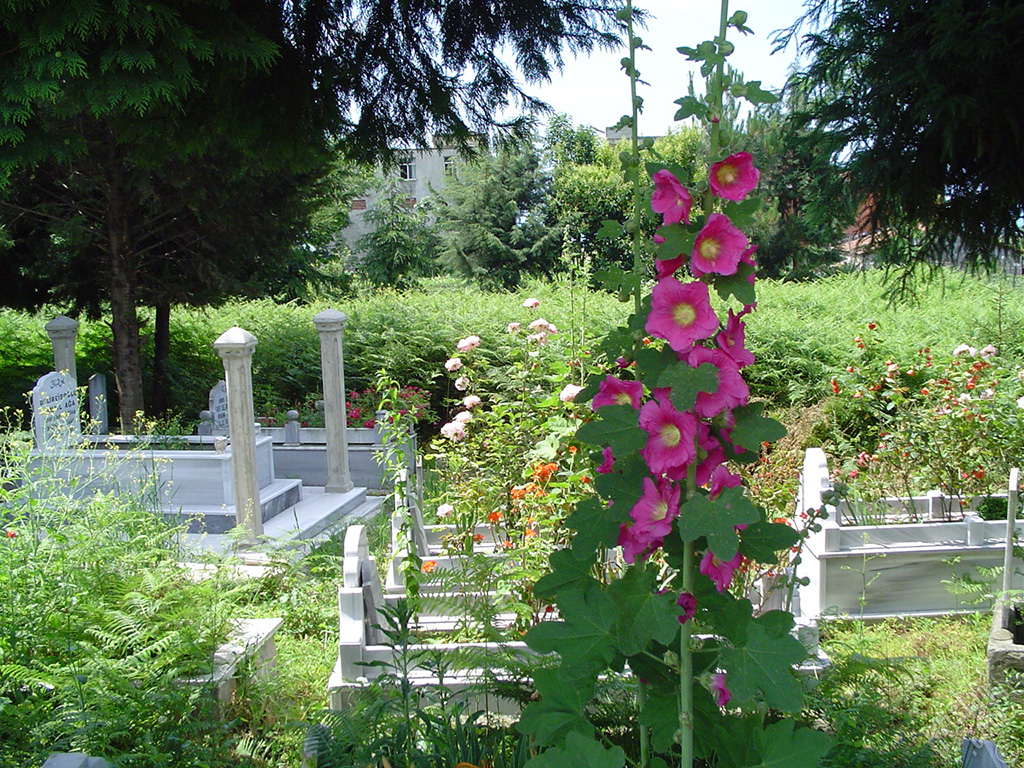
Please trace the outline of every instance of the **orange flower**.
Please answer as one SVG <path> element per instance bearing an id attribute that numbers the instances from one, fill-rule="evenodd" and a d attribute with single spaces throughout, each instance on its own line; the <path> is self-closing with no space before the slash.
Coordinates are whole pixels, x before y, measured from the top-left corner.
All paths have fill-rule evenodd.
<path id="1" fill-rule="evenodd" d="M 422 572 L 428 574 L 434 572 L 437 566 L 437 562 L 433 560 L 424 561 L 421 567 Z"/>
<path id="2" fill-rule="evenodd" d="M 473 537 L 473 541 L 476 543 L 481 543 L 484 539 L 484 535 L 482 534 L 475 534 Z"/>
<path id="3" fill-rule="evenodd" d="M 548 481 L 552 474 L 557 471 L 558 467 L 557 464 L 551 463 L 546 463 L 538 466 L 533 473 L 533 478 L 543 483 L 544 482 Z M 526 487 L 529 489 L 529 485 Z"/>
<path id="4" fill-rule="evenodd" d="M 501 520 L 503 515 L 501 511 L 496 510 L 491 512 L 488 516 L 488 521 L 492 523 L 496 523 Z"/>
<path id="5" fill-rule="evenodd" d="M 575 454 L 578 450 L 577 446 L 573 445 L 568 448 L 570 454 Z"/>
<path id="6" fill-rule="evenodd" d="M 525 498 L 526 492 L 526 488 L 514 488 L 510 490 L 510 495 L 512 499 L 520 500 Z"/>
<path id="7" fill-rule="evenodd" d="M 535 536 L 537 535 L 537 531 L 535 529 L 531 528 L 527 528 L 524 532 L 524 536 L 529 537 Z"/>

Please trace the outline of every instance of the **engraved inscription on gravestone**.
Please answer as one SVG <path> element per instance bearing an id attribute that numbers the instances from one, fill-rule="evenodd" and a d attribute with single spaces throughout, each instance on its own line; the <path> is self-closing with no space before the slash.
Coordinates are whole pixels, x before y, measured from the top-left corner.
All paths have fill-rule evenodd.
<path id="1" fill-rule="evenodd" d="M 79 417 L 79 406 L 75 379 L 66 373 L 58 372 L 51 372 L 39 378 L 31 394 L 34 436 L 37 448 L 57 448 L 66 447 L 78 441 L 82 435 Z"/>
<path id="2" fill-rule="evenodd" d="M 213 424 L 215 429 L 228 429 L 228 408 L 227 389 L 226 382 L 222 380 L 211 388 L 209 395 L 209 409 L 213 415 Z"/>

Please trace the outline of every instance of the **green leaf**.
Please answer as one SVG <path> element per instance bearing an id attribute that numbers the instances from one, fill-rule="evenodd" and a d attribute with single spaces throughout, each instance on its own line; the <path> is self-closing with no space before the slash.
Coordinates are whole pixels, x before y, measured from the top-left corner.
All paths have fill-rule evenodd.
<path id="1" fill-rule="evenodd" d="M 751 265 L 744 263 L 740 263 L 736 273 L 724 276 L 716 275 L 714 279 L 714 286 L 716 291 L 725 302 L 733 295 L 741 304 L 750 305 L 756 303 L 756 294 L 755 289 L 748 279 L 755 271 Z"/>
<path id="2" fill-rule="evenodd" d="M 639 427 L 637 411 L 631 405 L 609 405 L 597 409 L 598 418 L 581 426 L 576 433 L 576 439 L 586 444 L 601 447 L 610 445 L 616 458 L 628 456 L 636 452 L 646 444 L 647 434 Z"/>
<path id="3" fill-rule="evenodd" d="M 594 276 L 607 290 L 616 292 L 621 302 L 625 301 L 641 283 L 641 277 L 631 272 L 625 272 L 618 266 L 613 266 L 606 270 L 596 272 Z"/>
<path id="4" fill-rule="evenodd" d="M 806 727 L 797 727 L 793 719 L 782 719 L 763 728 L 760 717 L 752 716 L 747 718 L 724 721 L 716 728 L 717 741 L 721 746 L 721 768 L 818 768 L 820 761 L 828 752 L 831 747 L 831 740 L 826 734 Z"/>
<path id="5" fill-rule="evenodd" d="M 741 533 L 740 550 L 747 558 L 763 563 L 775 563 L 778 559 L 778 553 L 789 549 L 799 543 L 799 536 L 795 530 L 786 524 L 760 521 L 751 525 Z"/>
<path id="6" fill-rule="evenodd" d="M 742 230 L 751 224 L 754 220 L 755 216 L 762 206 L 762 202 L 761 198 L 755 197 L 749 197 L 744 200 L 739 202 L 731 202 L 726 205 L 724 212 L 729 218 L 734 225 Z"/>
<path id="7" fill-rule="evenodd" d="M 665 371 L 657 380 L 657 387 L 671 387 L 670 399 L 675 407 L 681 411 L 687 411 L 693 407 L 700 392 L 714 393 L 717 391 L 719 384 L 717 367 L 710 363 L 703 363 L 695 368 L 684 362 L 677 362 Z"/>
<path id="8" fill-rule="evenodd" d="M 614 500 L 613 506 L 607 509 L 608 519 L 623 523 L 629 521 L 629 513 L 641 496 L 643 480 L 650 476 L 650 470 L 645 461 L 637 453 L 620 460 L 616 455 L 614 470 L 610 473 L 597 475 L 594 482 L 595 489 L 602 498 Z"/>
<path id="9" fill-rule="evenodd" d="M 628 520 L 629 508 L 619 507 L 625 511 L 613 511 L 614 507 L 609 507 L 606 501 L 592 497 L 581 502 L 566 520 L 566 525 L 576 531 L 572 541 L 572 551 L 576 560 L 584 560 L 589 562 L 599 546 L 614 547 L 617 542 L 620 525 Z M 535 589 L 540 587 L 547 577 L 543 577 L 538 583 Z"/>
<path id="10" fill-rule="evenodd" d="M 591 737 L 572 731 L 566 738 L 565 746 L 551 748 L 531 759 L 526 764 L 526 768 L 623 768 L 626 760 L 625 754 L 620 747 L 605 748 L 603 744 Z"/>
<path id="11" fill-rule="evenodd" d="M 733 409 L 735 424 L 731 434 L 731 442 L 735 445 L 756 453 L 763 442 L 774 442 L 785 436 L 786 428 L 780 423 L 774 420 L 763 416 L 765 403 L 757 402 Z"/>
<path id="12" fill-rule="evenodd" d="M 802 705 L 802 687 L 791 668 L 805 659 L 808 653 L 798 640 L 789 634 L 779 637 L 773 637 L 756 621 L 748 626 L 746 643 L 740 646 L 728 647 L 721 650 L 720 661 L 726 672 L 726 684 L 733 696 L 733 704 L 740 705 L 761 699 L 770 707 L 789 713 L 800 713 Z"/>
<path id="13" fill-rule="evenodd" d="M 646 697 L 643 708 L 640 712 L 639 719 L 640 724 L 651 728 L 651 745 L 655 751 L 667 752 L 676 741 L 676 735 L 679 729 L 678 708 L 678 695 L 673 691 L 649 691 Z"/>
<path id="14" fill-rule="evenodd" d="M 593 561 L 592 556 L 589 560 L 580 558 L 568 549 L 560 549 L 551 553 L 549 560 L 551 571 L 540 578 L 534 586 L 534 595 L 541 600 L 550 600 L 571 590 L 585 592 L 594 580 L 590 572 Z"/>
<path id="15" fill-rule="evenodd" d="M 668 224 L 658 228 L 657 234 L 665 238 L 664 242 L 657 245 L 656 252 L 657 258 L 661 260 L 670 260 L 678 256 L 691 254 L 698 233 L 689 231 L 686 226 L 679 223 Z"/>
<path id="16" fill-rule="evenodd" d="M 540 697 L 538 701 L 531 703 L 523 710 L 518 726 L 523 733 L 533 736 L 540 745 L 551 744 L 566 738 L 569 733 L 576 733 L 589 736 L 593 733 L 593 727 L 586 717 L 585 708 L 593 695 L 594 681 L 566 680 L 558 670 L 538 669 L 534 675 L 535 686 Z"/>
<path id="17" fill-rule="evenodd" d="M 648 383 L 650 389 L 652 383 L 656 383 L 667 368 L 678 363 L 678 355 L 667 345 L 660 350 L 652 347 L 644 347 L 637 352 L 635 356 L 637 378 Z"/>
<path id="18" fill-rule="evenodd" d="M 628 570 L 625 576 L 612 582 L 608 592 L 620 609 L 619 619 L 615 630 L 618 649 L 623 655 L 632 656 L 646 651 L 652 640 L 664 645 L 671 643 L 679 632 L 678 609 L 675 595 L 671 593 L 658 593 L 655 574 L 651 573 L 648 568 L 635 567 Z"/>
<path id="19" fill-rule="evenodd" d="M 623 226 L 620 222 L 613 220 L 604 220 L 596 235 L 600 239 L 614 239 L 622 236 L 625 231 Z"/>
<path id="20" fill-rule="evenodd" d="M 772 104 L 779 101 L 779 97 L 777 94 L 761 89 L 761 81 L 750 81 L 745 84 L 745 92 L 743 95 L 746 100 L 755 105 L 768 104 Z"/>
<path id="21" fill-rule="evenodd" d="M 603 589 L 589 589 L 585 591 L 568 591 L 559 598 L 559 608 L 564 620 L 541 622 L 530 629 L 524 639 L 530 648 L 540 653 L 557 652 L 563 660 L 563 665 L 570 668 L 596 672 L 610 665 L 615 656 L 613 628 L 619 617 L 619 609 Z"/>
<path id="22" fill-rule="evenodd" d="M 709 112 L 709 107 L 693 96 L 687 96 L 676 100 L 673 102 L 680 105 L 673 119 L 679 121 L 694 116 L 701 120 L 707 119 Z M 679 52 L 684 52 L 681 48 Z"/>
<path id="23" fill-rule="evenodd" d="M 680 537 L 685 541 L 693 541 L 703 536 L 707 538 L 709 547 L 716 557 L 722 560 L 728 560 L 735 556 L 739 543 L 735 529 L 735 525 L 755 523 L 760 519 L 760 513 L 746 496 L 742 487 L 726 489 L 715 502 L 703 494 L 697 494 L 681 506 L 680 513 L 677 523 Z"/>

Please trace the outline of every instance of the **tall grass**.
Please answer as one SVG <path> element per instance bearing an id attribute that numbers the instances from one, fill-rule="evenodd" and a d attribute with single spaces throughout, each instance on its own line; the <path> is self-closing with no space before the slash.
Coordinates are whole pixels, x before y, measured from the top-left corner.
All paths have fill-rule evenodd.
<path id="1" fill-rule="evenodd" d="M 484 351 L 498 363 L 507 363 L 516 350 L 504 331 L 508 323 L 525 319 L 521 301 L 529 295 L 541 299 L 540 313 L 564 332 L 596 338 L 624 321 L 630 308 L 605 293 L 590 292 L 567 280 L 526 282 L 516 293 L 486 292 L 450 277 L 424 281 L 419 290 L 406 292 L 388 290 L 332 301 L 280 304 L 267 300 L 234 302 L 210 309 L 177 308 L 172 315 L 172 345 L 169 363 L 172 410 L 193 419 L 205 406 L 208 390 L 224 373 L 211 343 L 234 324 L 252 332 L 259 340 L 252 365 L 258 406 L 296 404 L 321 389 L 318 341 L 311 317 L 330 306 L 348 314 L 345 338 L 346 379 L 352 390 L 370 386 L 381 367 L 401 383 L 432 389 L 455 340 L 470 334 L 480 335 Z M 838 275 L 806 283 L 761 282 L 758 311 L 747 325 L 747 342 L 759 361 L 747 371 L 753 393 L 784 404 L 812 402 L 825 392 L 829 376 L 847 365 L 855 337 L 871 322 L 878 323 L 883 349 L 906 353 L 927 345 L 945 351 L 965 342 L 980 347 L 992 342 L 1014 358 L 1024 355 L 1024 298 L 1006 278 L 977 278 L 946 270 L 918 284 L 915 302 L 892 305 L 881 271 Z M 0 404 L 24 408 L 27 389 L 53 364 L 43 326 L 58 310 L 33 315 L 0 309 Z M 95 370 L 111 371 L 109 328 L 103 323 L 83 322 L 78 338 L 80 382 Z"/>

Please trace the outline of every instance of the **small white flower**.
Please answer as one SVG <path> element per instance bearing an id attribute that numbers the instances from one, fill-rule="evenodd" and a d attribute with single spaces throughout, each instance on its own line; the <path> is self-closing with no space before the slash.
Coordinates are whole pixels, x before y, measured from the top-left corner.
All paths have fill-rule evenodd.
<path id="1" fill-rule="evenodd" d="M 531 297 L 524 300 L 522 304 L 523 308 L 532 309 L 539 307 L 540 301 L 535 298 Z"/>
<path id="2" fill-rule="evenodd" d="M 1024 409 L 1024 396 L 1022 396 L 1016 400 L 1016 404 L 1019 408 Z"/>
<path id="3" fill-rule="evenodd" d="M 469 377 L 461 376 L 454 382 L 455 388 L 459 391 L 465 391 L 468 387 L 470 383 Z"/>
<path id="4" fill-rule="evenodd" d="M 571 384 L 567 384 L 561 391 L 558 398 L 563 402 L 573 402 L 575 398 L 583 388 L 582 386 Z"/>
<path id="5" fill-rule="evenodd" d="M 454 357 L 447 360 L 444 366 L 447 371 L 452 372 L 456 371 L 462 368 L 463 365 L 461 359 L 457 357 Z"/>
<path id="6" fill-rule="evenodd" d="M 980 356 L 985 359 L 995 357 L 998 353 L 998 349 L 993 345 L 989 344 L 980 350 Z"/>
<path id="7" fill-rule="evenodd" d="M 471 409 L 482 403 L 481 398 L 475 395 L 468 395 L 463 399 L 462 403 L 465 408 Z"/>
<path id="8" fill-rule="evenodd" d="M 463 424 L 465 424 L 472 420 L 473 418 L 472 414 L 468 411 L 463 411 L 454 416 L 453 421 Z"/>
<path id="9" fill-rule="evenodd" d="M 518 332 L 521 328 L 521 324 L 518 322 L 510 322 L 507 327 L 507 332 L 511 334 Z"/>
<path id="10" fill-rule="evenodd" d="M 958 358 L 964 356 L 973 357 L 977 354 L 977 350 L 967 344 L 959 344 L 953 351 L 953 357 Z"/>
<path id="11" fill-rule="evenodd" d="M 458 351 L 464 353 L 471 351 L 480 345 L 481 341 L 478 335 L 470 335 L 460 340 L 457 345 Z"/>
<path id="12" fill-rule="evenodd" d="M 439 518 L 444 518 L 450 516 L 454 511 L 454 507 L 450 504 L 442 504 L 437 507 L 436 513 Z"/>
<path id="13" fill-rule="evenodd" d="M 458 442 L 465 438 L 466 434 L 465 427 L 461 422 L 452 421 L 447 423 L 441 427 L 440 434 L 453 442 Z"/>

